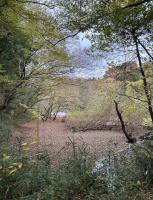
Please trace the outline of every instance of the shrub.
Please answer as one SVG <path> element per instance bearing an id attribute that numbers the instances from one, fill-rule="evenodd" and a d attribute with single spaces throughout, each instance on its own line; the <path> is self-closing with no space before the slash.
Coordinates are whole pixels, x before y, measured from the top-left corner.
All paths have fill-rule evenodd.
<path id="1" fill-rule="evenodd" d="M 50 160 L 47 154 L 39 154 L 32 156 L 27 151 L 27 146 L 23 144 L 23 149 L 22 153 L 17 153 L 10 155 L 3 154 L 0 161 L 0 200 L 32 200 L 36 199 L 45 200 L 56 199 L 54 200 L 77 199 L 106 199 L 107 191 L 107 186 L 106 181 L 104 176 L 97 173 L 92 173 L 93 162 L 92 158 L 88 154 L 85 148 L 74 147 L 72 155 L 58 168 L 53 168 L 51 164 Z"/>
<path id="2" fill-rule="evenodd" d="M 136 199 L 134 200 L 139 200 L 143 199 L 142 186 L 142 180 L 139 172 L 140 172 L 135 162 L 135 156 L 126 156 L 117 157 L 115 156 L 112 161 L 108 176 L 109 181 L 109 189 L 110 199 L 117 200 L 123 200 L 123 199 L 127 200 L 131 200 Z"/>
<path id="3" fill-rule="evenodd" d="M 3 154 L 3 156 L 0 161 L 0 198 L 1 200 L 8 199 L 6 200 L 12 199 L 10 200 L 21 198 L 19 197 L 24 197 L 38 193 L 42 189 L 48 185 L 49 179 L 49 174 L 51 171 L 46 159 L 40 159 L 39 156 L 31 157 L 26 153 L 18 154 L 17 153 L 12 155 Z"/>
<path id="4" fill-rule="evenodd" d="M 104 177 L 97 173 L 92 173 L 92 166 L 89 160 L 85 160 L 88 159 L 82 155 L 81 156 L 77 154 L 77 155 L 70 157 L 59 170 L 56 171 L 56 173 L 53 178 L 51 186 L 47 188 L 44 193 L 45 193 L 45 199 L 60 199 L 58 200 L 72 199 L 76 200 L 83 199 L 107 199 L 107 186 L 106 181 Z"/>
<path id="5" fill-rule="evenodd" d="M 136 152 L 136 165 L 138 166 L 140 173 L 141 171 L 141 175 L 143 178 L 143 184 L 147 186 L 148 188 L 148 186 L 152 186 L 153 184 L 153 140 L 151 136 L 150 139 L 146 140 L 143 144 L 140 145 L 142 146 L 137 147 Z"/>
<path id="6" fill-rule="evenodd" d="M 151 139 L 147 141 L 144 141 L 139 144 L 134 145 L 130 150 L 127 150 L 122 153 L 117 154 L 113 154 L 109 156 L 109 160 L 107 166 L 107 179 L 109 190 L 109 195 L 110 199 L 117 200 L 124 200 L 122 199 L 131 200 L 142 200 L 140 199 L 146 200 L 145 196 L 146 190 L 153 187 L 153 140 Z"/>

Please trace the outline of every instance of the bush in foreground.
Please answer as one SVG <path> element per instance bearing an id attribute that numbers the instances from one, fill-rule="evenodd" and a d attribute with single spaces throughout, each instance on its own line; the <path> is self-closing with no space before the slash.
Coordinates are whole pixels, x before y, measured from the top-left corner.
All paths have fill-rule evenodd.
<path id="1" fill-rule="evenodd" d="M 76 147 L 73 143 L 73 150 L 71 155 L 58 167 L 53 167 L 48 154 L 44 152 L 32 155 L 28 149 L 29 145 L 25 144 L 22 145 L 22 151 L 9 154 L 3 153 L 0 160 L 0 200 L 78 200 L 142 200 L 146 199 L 145 193 L 148 189 L 152 188 L 153 184 L 153 152 L 153 144 L 152 139 L 134 147 L 132 151 L 119 155 L 114 154 L 110 155 L 108 160 L 105 160 L 106 164 L 105 169 L 94 171 L 93 169 L 94 163 L 94 159 L 88 154 L 87 150 L 84 146 L 80 147 Z"/>
<path id="2" fill-rule="evenodd" d="M 75 147 L 72 155 L 62 164 L 56 169 L 52 167 L 48 154 L 37 154 L 31 157 L 27 150 L 27 146 L 23 143 L 23 149 L 22 154 L 18 154 L 11 156 L 4 153 L 0 161 L 0 199 L 3 200 L 5 199 L 10 200 L 33 200 L 37 199 L 42 200 L 59 199 L 63 200 L 70 199 L 89 199 L 102 198 L 106 199 L 107 193 L 107 187 L 106 180 L 103 175 L 97 173 L 93 173 L 92 170 L 93 163 L 91 157 L 86 153 L 84 148 L 79 148 Z"/>

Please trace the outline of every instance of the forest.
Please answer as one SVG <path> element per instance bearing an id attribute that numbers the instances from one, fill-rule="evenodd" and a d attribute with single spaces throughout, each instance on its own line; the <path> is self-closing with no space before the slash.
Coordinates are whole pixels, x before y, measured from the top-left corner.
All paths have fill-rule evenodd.
<path id="1" fill-rule="evenodd" d="M 0 0 L 0 200 L 153 200 L 153 0 Z"/>

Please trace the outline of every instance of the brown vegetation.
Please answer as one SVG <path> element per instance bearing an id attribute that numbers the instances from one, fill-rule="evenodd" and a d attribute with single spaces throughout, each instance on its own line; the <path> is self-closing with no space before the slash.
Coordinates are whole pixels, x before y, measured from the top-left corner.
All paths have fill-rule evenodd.
<path id="1" fill-rule="evenodd" d="M 45 122 L 37 121 L 35 121 L 25 124 L 20 127 L 17 128 L 17 131 L 16 136 L 25 136 L 25 137 L 22 142 L 26 141 L 29 142 L 39 138 L 39 144 L 36 145 L 39 151 L 46 150 L 49 152 L 51 159 L 52 157 L 52 162 L 58 163 L 59 161 L 64 160 L 71 151 L 71 141 L 73 141 L 78 145 L 80 145 L 85 144 L 91 153 L 93 153 L 97 158 L 101 158 L 105 156 L 110 152 L 108 151 L 117 151 L 123 149 L 129 145 L 126 142 L 125 137 L 122 132 L 117 131 L 101 130 L 81 132 L 74 132 L 76 133 L 71 132 L 69 128 L 67 127 L 65 123 L 64 123 L 59 120 L 55 121 L 49 120 Z M 18 142 L 17 139 L 16 142 Z"/>

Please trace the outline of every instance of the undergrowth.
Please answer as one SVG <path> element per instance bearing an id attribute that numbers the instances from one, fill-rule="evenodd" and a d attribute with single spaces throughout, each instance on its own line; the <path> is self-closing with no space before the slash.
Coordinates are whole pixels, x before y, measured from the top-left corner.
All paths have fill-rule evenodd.
<path id="1" fill-rule="evenodd" d="M 106 161 L 106 169 L 98 170 L 93 170 L 95 166 L 95 159 L 90 154 L 85 146 L 78 147 L 72 141 L 72 154 L 63 162 L 57 167 L 54 166 L 47 152 L 37 152 L 31 153 L 31 150 L 35 141 L 28 144 L 24 142 L 21 146 L 20 152 L 16 147 L 9 146 L 9 137 L 10 131 L 13 127 L 14 122 L 12 118 L 5 115 L 2 116 L 6 123 L 0 125 L 1 137 L 0 155 L 0 200 L 141 200 L 145 200 L 145 192 L 153 187 L 153 140 L 151 139 L 145 141 L 138 145 L 139 144 L 134 145 L 131 151 L 121 155 L 112 154 Z"/>

